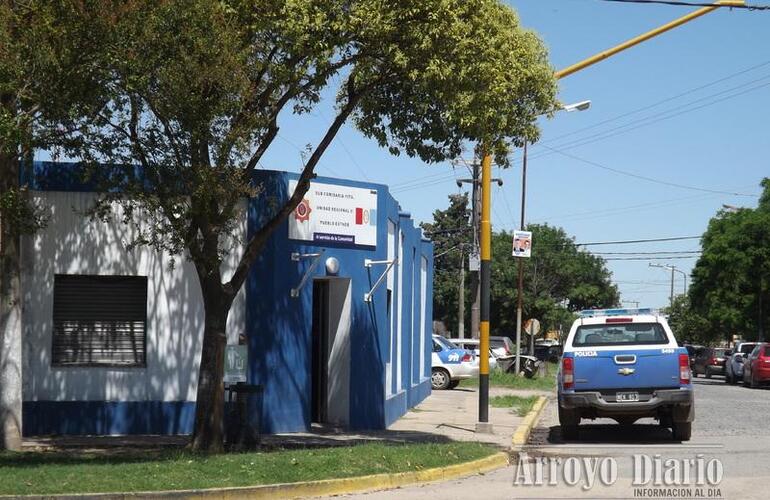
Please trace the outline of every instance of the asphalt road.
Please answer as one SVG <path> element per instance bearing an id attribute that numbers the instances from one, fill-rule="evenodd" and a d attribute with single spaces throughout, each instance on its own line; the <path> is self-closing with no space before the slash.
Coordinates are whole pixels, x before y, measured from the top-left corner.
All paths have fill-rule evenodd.
<path id="1" fill-rule="evenodd" d="M 470 477 L 465 479 L 356 496 L 367 500 L 405 498 L 477 499 L 508 498 L 652 498 L 745 498 L 770 498 L 770 389 L 753 389 L 727 385 L 721 377 L 695 379 L 696 417 L 691 441 L 684 443 L 674 442 L 670 431 L 659 427 L 654 420 L 641 420 L 632 426 L 622 427 L 610 420 L 584 421 L 580 428 L 580 440 L 566 443 L 561 438 L 554 400 L 549 403 L 525 450 L 527 456 L 521 464 L 529 464 L 529 478 L 523 466 L 511 466 L 486 475 Z M 653 476 L 647 484 L 633 485 L 635 464 L 637 469 L 636 477 L 643 481 L 646 474 L 654 474 L 656 463 L 660 463 L 660 477 L 663 484 L 655 485 Z M 608 487 L 601 484 L 601 474 L 612 480 L 612 461 L 617 475 Z M 536 462 L 542 464 L 544 484 L 538 484 Z M 556 484 L 548 485 L 549 466 L 556 472 Z M 580 479 L 571 486 L 576 477 L 571 476 L 576 470 Z M 672 484 L 672 478 L 676 478 L 680 484 Z M 700 469 L 701 485 L 697 484 Z M 519 484 L 513 484 L 517 475 Z"/>

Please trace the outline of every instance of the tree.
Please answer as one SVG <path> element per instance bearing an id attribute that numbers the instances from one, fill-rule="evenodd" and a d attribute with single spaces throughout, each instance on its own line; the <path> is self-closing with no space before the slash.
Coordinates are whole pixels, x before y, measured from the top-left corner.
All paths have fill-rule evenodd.
<path id="1" fill-rule="evenodd" d="M 525 260 L 523 308 L 523 319 L 536 318 L 542 322 L 544 329 L 555 329 L 561 324 L 570 324 L 573 312 L 589 308 L 615 306 L 619 300 L 618 290 L 611 282 L 611 273 L 606 269 L 604 260 L 587 252 L 578 250 L 573 240 L 562 229 L 543 224 L 529 224 L 526 229 L 533 232 L 532 257 Z M 513 235 L 504 231 L 493 235 L 492 248 L 495 264 L 492 272 L 491 311 L 493 328 L 498 334 L 511 335 L 516 329 L 516 315 L 518 295 L 518 258 L 513 257 L 511 251 Z M 560 305 L 568 300 L 568 307 Z"/>
<path id="2" fill-rule="evenodd" d="M 458 326 L 459 293 L 458 289 L 460 280 L 459 273 L 463 272 L 467 274 L 466 262 L 472 240 L 473 229 L 470 219 L 471 215 L 467 194 L 449 195 L 450 206 L 446 209 L 433 211 L 433 223 L 422 223 L 422 228 L 434 243 L 433 313 L 434 319 L 442 321 L 450 331 L 455 334 L 459 331 Z M 472 294 L 466 293 L 466 301 L 469 305 L 472 301 Z M 469 311 L 469 307 L 464 310 Z"/>
<path id="3" fill-rule="evenodd" d="M 149 0 L 115 4 L 115 13 L 99 23 L 111 30 L 98 55 L 107 75 L 103 82 L 105 105 L 98 113 L 83 116 L 68 153 L 92 164 L 125 165 L 107 177 L 113 196 L 105 195 L 103 204 L 122 203 L 130 216 L 140 210 L 153 226 L 134 241 L 188 257 L 195 265 L 206 310 L 192 449 L 216 452 L 222 449 L 223 357 L 226 319 L 231 305 L 268 238 L 303 199 L 320 158 L 345 122 L 351 119 L 358 129 L 394 154 L 404 153 L 432 163 L 457 156 L 466 142 L 483 143 L 503 164 L 510 145 L 538 138 L 535 116 L 555 109 L 555 80 L 542 43 L 533 33 L 522 29 L 514 12 L 496 0 L 409 0 L 389 3 L 370 0 L 212 1 L 206 0 L 154 2 Z M 278 135 L 282 114 L 308 112 L 320 101 L 321 93 L 339 76 L 335 116 L 304 161 L 296 190 L 251 237 L 232 276 L 224 281 L 220 266 L 229 249 L 225 243 L 237 218 L 237 202 L 247 196 L 268 195 L 252 184 L 251 174 Z"/>
<path id="4" fill-rule="evenodd" d="M 68 126 L 70 116 L 84 113 L 95 101 L 94 85 L 97 69 L 90 56 L 99 45 L 100 33 L 90 25 L 89 19 L 75 2 L 3 0 L 0 4 L 0 448 L 18 448 L 21 444 L 21 340 L 22 333 L 20 250 L 20 238 L 37 230 L 44 222 L 43 214 L 30 202 L 27 189 L 20 182 L 22 160 L 30 159 L 34 148 L 50 148 L 64 140 L 62 130 Z"/>
<path id="5" fill-rule="evenodd" d="M 712 340 L 729 340 L 733 334 L 739 334 L 748 340 L 763 339 L 766 333 L 770 301 L 767 294 L 770 283 L 770 179 L 765 178 L 761 184 L 764 188 L 757 209 L 743 208 L 733 212 L 723 210 L 710 220 L 708 227 L 701 240 L 702 253 L 692 272 L 693 281 L 689 295 L 693 308 L 708 320 L 708 338 Z"/>
<path id="6" fill-rule="evenodd" d="M 677 339 L 684 341 L 702 343 L 708 343 L 716 339 L 711 337 L 711 332 L 707 320 L 692 308 L 688 295 L 679 295 L 674 298 L 673 304 L 664 310 L 668 316 L 668 322 Z"/>

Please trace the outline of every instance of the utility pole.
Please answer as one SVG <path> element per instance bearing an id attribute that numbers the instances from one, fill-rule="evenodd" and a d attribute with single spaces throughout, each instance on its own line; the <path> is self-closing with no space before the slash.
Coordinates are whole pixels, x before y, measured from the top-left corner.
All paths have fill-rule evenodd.
<path id="1" fill-rule="evenodd" d="M 480 169 L 479 162 L 474 161 L 473 168 L 473 177 L 475 182 L 473 184 L 473 199 L 472 203 L 473 217 L 473 250 L 476 262 L 480 262 L 480 236 L 481 202 Z M 472 338 L 479 339 L 480 314 L 480 303 L 481 299 L 480 290 L 480 278 L 479 273 L 477 270 L 472 276 L 472 291 L 474 298 L 471 311 L 471 333 Z"/>
<path id="2" fill-rule="evenodd" d="M 481 250 L 481 305 L 480 346 L 482 354 L 489 345 L 489 303 L 491 260 L 491 225 L 489 220 L 491 197 L 491 157 L 489 151 L 489 147 L 482 142 L 482 181 L 481 185 L 482 193 Z M 555 73 L 555 79 L 561 79 L 618 53 L 718 9 L 724 7 L 745 5 L 745 0 L 718 0 L 714 4 L 704 7 L 657 28 L 631 39 L 612 48 L 585 59 L 569 67 Z M 488 356 L 481 356 L 480 364 L 479 391 L 479 422 L 476 430 L 485 429 L 489 432 L 488 415 Z"/>
<path id="3" fill-rule="evenodd" d="M 473 231 L 473 238 L 471 250 L 469 254 L 469 264 L 472 262 L 479 263 L 480 246 L 481 194 L 480 161 L 474 159 L 473 161 L 459 160 L 465 164 L 470 165 L 472 172 L 472 178 L 459 179 L 456 181 L 459 188 L 464 184 L 472 184 L 472 203 L 471 216 Z M 474 299 L 471 309 L 471 338 L 479 339 L 480 311 L 480 305 L 481 297 L 479 269 L 469 265 L 470 272 L 472 270 L 470 289 Z M 502 179 L 494 178 L 491 182 L 497 182 L 499 186 L 503 185 Z"/>
<path id="4" fill-rule="evenodd" d="M 520 359 L 521 353 L 521 340 L 522 320 L 523 298 L 524 260 L 520 257 L 518 268 L 518 282 L 517 305 L 516 332 L 516 346 L 515 369 L 515 374 L 519 375 L 521 371 Z M 526 190 L 527 160 L 527 142 L 525 140 L 523 153 L 522 172 L 521 220 L 520 223 L 520 230 L 525 230 L 525 212 Z M 532 341 L 534 344 L 534 336 L 532 336 Z"/>
<path id="5" fill-rule="evenodd" d="M 465 256 L 462 243 L 460 246 L 460 268 L 459 266 L 460 281 L 458 303 L 458 338 L 465 338 L 465 330 L 464 326 L 465 308 Z"/>
<path id="6" fill-rule="evenodd" d="M 482 163 L 482 205 L 480 225 L 481 260 L 480 272 L 481 284 L 480 337 L 479 384 L 479 421 L 476 427 L 477 432 L 492 433 L 492 427 L 489 423 L 489 354 L 490 308 L 491 241 L 491 168 L 492 160 L 485 148 Z"/>

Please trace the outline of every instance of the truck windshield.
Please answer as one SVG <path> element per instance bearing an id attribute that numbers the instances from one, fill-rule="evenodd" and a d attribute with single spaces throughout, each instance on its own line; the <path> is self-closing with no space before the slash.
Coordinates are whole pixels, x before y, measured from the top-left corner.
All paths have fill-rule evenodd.
<path id="1" fill-rule="evenodd" d="M 658 323 L 624 323 L 620 324 L 603 324 L 579 326 L 572 342 L 572 346 L 611 346 L 667 344 L 668 340 L 663 327 Z"/>

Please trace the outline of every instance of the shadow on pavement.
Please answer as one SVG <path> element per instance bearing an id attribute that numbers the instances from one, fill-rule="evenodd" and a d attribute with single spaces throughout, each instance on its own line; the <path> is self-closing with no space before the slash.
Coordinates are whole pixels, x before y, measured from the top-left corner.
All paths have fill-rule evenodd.
<path id="1" fill-rule="evenodd" d="M 560 426 L 540 427 L 533 429 L 528 445 L 565 445 L 574 444 L 578 445 L 603 444 L 654 445 L 676 443 L 670 429 L 662 427 L 657 424 L 648 424 L 644 423 L 627 426 L 611 423 L 588 423 L 579 425 L 579 436 L 577 440 L 565 440 L 562 436 Z"/>

